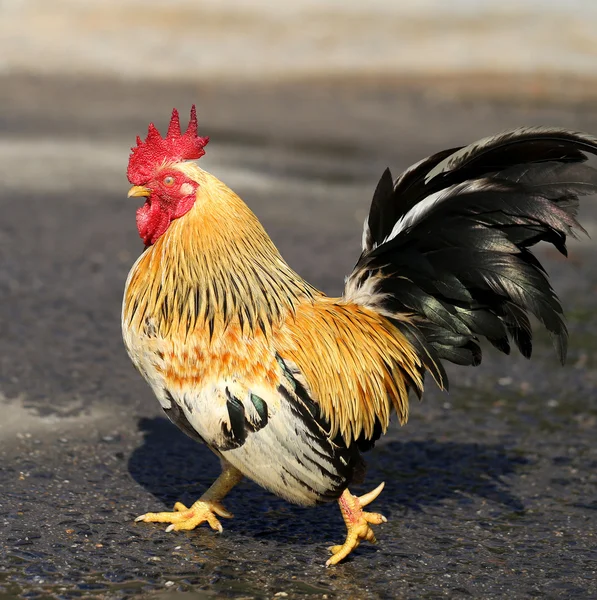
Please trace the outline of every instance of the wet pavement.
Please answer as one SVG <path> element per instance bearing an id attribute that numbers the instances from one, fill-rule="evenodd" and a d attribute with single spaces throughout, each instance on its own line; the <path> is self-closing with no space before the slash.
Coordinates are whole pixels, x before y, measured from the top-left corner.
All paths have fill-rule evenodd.
<path id="1" fill-rule="evenodd" d="M 212 136 L 202 165 L 228 183 L 253 207 L 291 265 L 327 293 L 338 293 L 359 252 L 360 229 L 377 179 L 387 165 L 396 173 L 425 155 L 518 125 L 554 124 L 597 133 L 597 112 L 589 105 L 510 104 L 477 97 L 475 101 L 389 82 L 298 82 L 275 85 L 165 84 L 103 80 L 13 77 L 0 80 L 0 583 L 0 599 L 19 598 L 358 598 L 597 598 L 597 326 L 595 257 L 597 233 L 597 205 L 593 197 L 584 201 L 581 218 L 592 237 L 573 244 L 568 262 L 547 248 L 540 251 L 568 314 L 571 334 L 568 366 L 560 368 L 545 334 L 539 332 L 532 362 L 487 350 L 483 365 L 476 369 L 450 368 L 451 395 L 430 388 L 422 404 L 414 404 L 407 427 L 394 426 L 367 457 L 369 468 L 365 490 L 384 480 L 387 488 L 374 505 L 390 522 L 377 528 L 379 545 L 364 545 L 341 566 L 325 570 L 326 546 L 341 540 L 345 529 L 336 506 L 297 509 L 246 481 L 231 493 L 225 505 L 235 514 L 220 537 L 205 526 L 189 533 L 165 533 L 163 526 L 132 522 L 136 515 L 197 498 L 218 474 L 218 462 L 209 451 L 187 438 L 161 416 L 157 401 L 127 360 L 120 337 L 120 305 L 125 276 L 142 247 L 134 225 L 135 203 L 126 199 L 125 171 L 129 147 L 151 119 L 163 127 L 174 105 L 183 110 L 197 102 L 202 133 Z"/>

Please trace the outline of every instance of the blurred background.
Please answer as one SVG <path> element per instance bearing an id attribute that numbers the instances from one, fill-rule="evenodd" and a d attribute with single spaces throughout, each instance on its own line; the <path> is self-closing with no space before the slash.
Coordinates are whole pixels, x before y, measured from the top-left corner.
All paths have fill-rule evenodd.
<path id="1" fill-rule="evenodd" d="M 204 80 L 241 78 L 254 80 L 308 77 L 369 77 L 463 79 L 476 79 L 476 84 L 509 95 L 503 77 L 518 77 L 515 93 L 538 94 L 545 85 L 562 97 L 573 92 L 557 82 L 593 78 L 597 73 L 597 5 L 591 0 L 524 0 L 453 0 L 449 3 L 438 0 L 371 0 L 366 3 L 353 0 L 294 0 L 280 4 L 258 0 L 88 0 L 58 0 L 51 5 L 41 0 L 4 0 L 0 3 L 2 43 L 1 71 L 39 74 L 102 75 L 133 79 Z"/>
<path id="2" fill-rule="evenodd" d="M 568 367 L 559 369 L 546 335 L 539 334 L 533 362 L 490 352 L 478 369 L 451 369 L 451 396 L 431 389 L 424 402 L 413 407 L 409 427 L 393 430 L 371 457 L 372 479 L 400 482 L 379 510 L 406 516 L 412 536 L 403 535 L 401 519 L 392 519 L 384 529 L 383 552 L 364 551 L 337 579 L 322 577 L 323 546 L 342 529 L 334 510 L 307 517 L 247 483 L 232 499 L 255 518 L 235 521 L 215 545 L 209 530 L 165 539 L 161 530 L 131 524 L 133 517 L 164 502 L 163 472 L 169 470 L 168 503 L 198 478 L 203 488 L 218 469 L 209 451 L 191 445 L 161 419 L 158 404 L 125 355 L 120 336 L 120 306 L 126 273 L 143 248 L 134 224 L 135 200 L 127 200 L 126 168 L 130 147 L 151 121 L 164 129 L 174 106 L 184 114 L 197 103 L 201 134 L 212 137 L 201 165 L 229 184 L 257 214 L 291 266 L 324 291 L 338 295 L 359 253 L 361 229 L 376 182 L 387 165 L 395 174 L 431 153 L 521 125 L 554 125 L 597 133 L 597 2 L 593 0 L 289 0 L 282 2 L 243 0 L 0 0 L 0 518 L 0 595 L 47 597 L 58 583 L 68 590 L 80 581 L 119 598 L 115 585 L 134 577 L 131 594 L 188 585 L 190 570 L 205 589 L 221 591 L 243 571 L 245 597 L 258 597 L 262 589 L 300 594 L 294 578 L 310 583 L 310 592 L 345 598 L 449 595 L 500 596 L 594 597 L 585 580 L 597 560 L 589 519 L 594 518 L 595 452 L 597 363 L 596 252 L 597 207 L 584 202 L 581 221 L 593 237 L 574 244 L 567 263 L 546 248 L 540 251 L 569 317 L 571 336 Z M 320 530 L 314 548 L 302 541 L 310 530 Z M 298 526 L 278 529 L 289 509 Z M 271 527 L 260 522 L 261 509 L 274 516 Z M 540 515 L 519 520 L 521 506 Z M 387 449 L 400 442 L 401 461 Z M 510 486 L 506 501 L 500 500 L 500 485 Z M 363 558 L 370 571 L 353 567 Z M 519 476 L 520 461 L 532 464 Z M 444 578 L 448 553 L 451 579 Z M 410 464 L 410 480 L 400 474 Z"/>

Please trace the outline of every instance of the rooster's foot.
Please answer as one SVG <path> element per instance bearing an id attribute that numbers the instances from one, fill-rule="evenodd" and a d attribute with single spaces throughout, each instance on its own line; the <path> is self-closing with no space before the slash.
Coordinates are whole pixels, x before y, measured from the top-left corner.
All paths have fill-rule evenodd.
<path id="1" fill-rule="evenodd" d="M 174 506 L 174 512 L 147 513 L 136 518 L 135 521 L 170 523 L 170 525 L 166 528 L 166 532 L 186 530 L 192 530 L 200 524 L 207 521 L 211 528 L 222 534 L 223 528 L 216 515 L 226 518 L 231 518 L 234 516 L 229 512 L 218 502 L 197 500 L 189 509 L 178 501 Z"/>
<path id="2" fill-rule="evenodd" d="M 364 540 L 376 543 L 376 538 L 369 524 L 380 524 L 388 521 L 382 514 L 365 512 L 362 508 L 377 498 L 383 489 L 383 482 L 374 490 L 360 497 L 353 496 L 347 488 L 338 501 L 348 531 L 344 544 L 332 546 L 328 549 L 333 555 L 326 563 L 326 567 L 336 564 L 348 556 Z"/>

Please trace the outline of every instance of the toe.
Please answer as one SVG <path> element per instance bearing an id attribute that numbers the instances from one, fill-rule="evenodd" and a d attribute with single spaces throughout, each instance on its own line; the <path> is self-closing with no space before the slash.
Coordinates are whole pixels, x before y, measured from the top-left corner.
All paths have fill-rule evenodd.
<path id="1" fill-rule="evenodd" d="M 386 523 L 387 521 L 386 517 L 379 513 L 375 513 L 363 512 L 362 515 L 366 522 L 372 524 L 377 524 Z"/>
<path id="2" fill-rule="evenodd" d="M 337 564 L 345 558 L 355 549 L 359 546 L 360 542 L 359 535 L 355 529 L 348 532 L 344 545 L 337 545 L 329 548 L 333 555 L 326 563 L 326 567 Z"/>
<path id="3" fill-rule="evenodd" d="M 147 513 L 136 518 L 135 521 L 153 522 L 164 523 L 173 523 L 178 521 L 184 518 L 182 513 L 176 512 L 161 512 L 159 513 Z"/>
<path id="4" fill-rule="evenodd" d="M 213 502 L 215 503 L 210 503 L 210 507 L 211 511 L 221 517 L 226 518 L 233 518 L 234 515 L 225 509 L 222 504 Z"/>
<path id="5" fill-rule="evenodd" d="M 375 535 L 373 530 L 369 527 L 366 532 L 363 539 L 371 543 L 376 544 L 377 542 Z"/>
<path id="6" fill-rule="evenodd" d="M 167 527 L 166 532 L 177 531 L 186 531 L 194 529 L 202 522 L 206 519 L 200 517 L 193 517 L 173 523 Z"/>
<path id="7" fill-rule="evenodd" d="M 355 549 L 359 546 L 359 540 L 355 540 L 350 542 L 348 540 L 344 545 L 333 547 L 335 548 L 339 548 L 326 562 L 326 567 L 332 566 L 337 564 L 343 560 Z"/>
<path id="8" fill-rule="evenodd" d="M 223 528 L 220 522 L 217 518 L 213 513 L 210 512 L 205 515 L 205 518 L 212 529 L 221 533 L 223 532 Z"/>
<path id="9" fill-rule="evenodd" d="M 212 529 L 222 534 L 223 527 L 215 515 L 209 510 L 203 511 L 188 511 L 187 514 L 174 513 L 175 517 L 179 515 L 183 518 L 170 521 L 171 525 L 166 530 L 166 532 L 177 531 L 187 531 L 195 529 L 199 525 L 204 522 L 207 522 Z"/>

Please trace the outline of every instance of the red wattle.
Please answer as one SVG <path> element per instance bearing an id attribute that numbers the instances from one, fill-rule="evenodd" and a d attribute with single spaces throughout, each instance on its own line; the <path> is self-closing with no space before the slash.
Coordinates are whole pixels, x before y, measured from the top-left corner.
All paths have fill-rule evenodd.
<path id="1" fill-rule="evenodd" d="M 160 236 L 167 230 L 171 220 L 170 214 L 162 209 L 159 202 L 152 202 L 149 198 L 142 207 L 137 209 L 136 216 L 136 221 L 139 234 L 146 246 L 155 243 Z"/>

